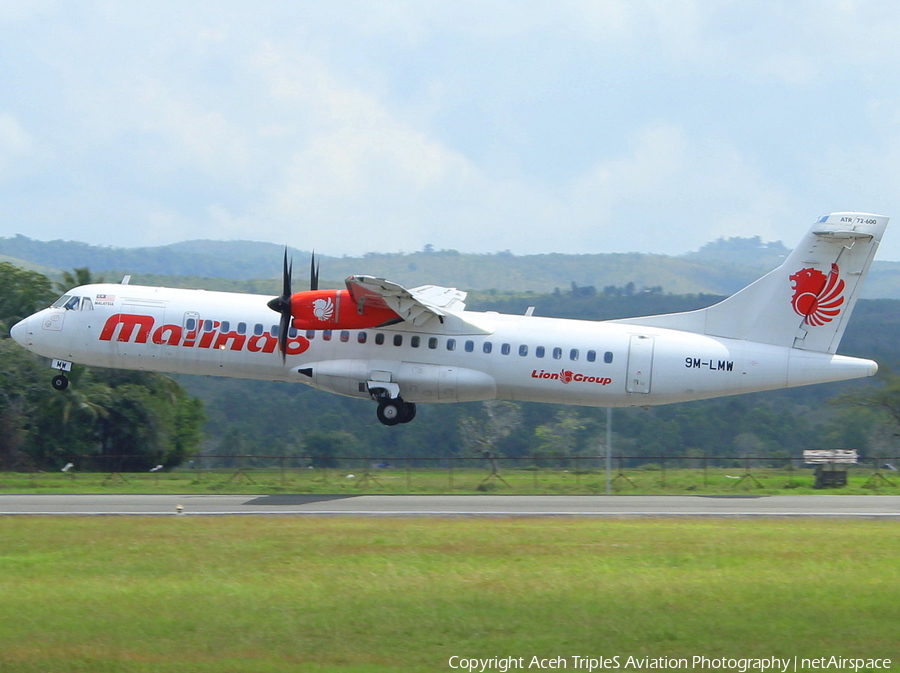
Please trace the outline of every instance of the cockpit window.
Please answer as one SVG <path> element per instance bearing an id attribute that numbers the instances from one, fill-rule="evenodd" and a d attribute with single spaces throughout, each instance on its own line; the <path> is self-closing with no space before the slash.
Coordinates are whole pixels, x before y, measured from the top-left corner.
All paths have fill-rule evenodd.
<path id="1" fill-rule="evenodd" d="M 67 310 L 79 310 L 80 308 L 81 297 L 67 295 L 63 295 L 52 304 L 52 307 L 57 308 L 64 308 Z"/>
<path id="2" fill-rule="evenodd" d="M 52 305 L 53 308 L 63 308 L 67 310 L 72 310 L 76 311 L 83 310 L 92 310 L 93 308 L 92 302 L 89 298 L 70 295 L 66 294 L 57 299 Z"/>

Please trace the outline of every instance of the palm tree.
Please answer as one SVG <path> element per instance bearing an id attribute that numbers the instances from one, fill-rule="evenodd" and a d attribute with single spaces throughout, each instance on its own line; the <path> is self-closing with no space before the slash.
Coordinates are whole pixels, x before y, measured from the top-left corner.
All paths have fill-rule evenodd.
<path id="1" fill-rule="evenodd" d="M 74 273 L 66 271 L 62 272 L 62 281 L 58 281 L 53 283 L 58 291 L 64 293 L 70 289 L 78 286 L 104 282 L 104 277 L 94 277 L 91 273 L 89 267 L 73 268 Z"/>

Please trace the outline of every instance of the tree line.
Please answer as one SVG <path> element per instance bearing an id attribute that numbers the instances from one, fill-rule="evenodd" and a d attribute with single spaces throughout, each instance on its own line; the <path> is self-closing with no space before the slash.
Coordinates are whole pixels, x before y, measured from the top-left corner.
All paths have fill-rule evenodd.
<path id="1" fill-rule="evenodd" d="M 373 405 L 368 401 L 336 396 L 301 385 L 234 379 L 180 376 L 76 366 L 66 391 L 53 391 L 47 361 L 28 353 L 6 337 L 11 324 L 52 301 L 57 293 L 92 280 L 88 269 L 78 269 L 55 287 L 45 276 L 2 263 L 0 275 L 0 469 L 58 469 L 78 456 L 94 456 L 113 461 L 101 465 L 134 471 L 177 466 L 194 454 L 310 457 L 314 465 L 333 465 L 338 457 L 422 459 L 493 455 L 544 462 L 603 453 L 606 433 L 606 409 L 501 401 L 476 403 L 420 405 L 418 418 L 408 425 L 385 427 L 376 420 Z M 864 454 L 893 455 L 900 410 L 900 379 L 883 366 L 877 380 L 809 387 L 641 409 L 616 409 L 613 418 L 613 451 L 616 455 L 661 457 L 790 456 L 811 448 L 856 448 Z M 667 295 L 655 288 L 650 291 L 587 291 L 574 283 L 569 290 L 541 295 L 478 295 L 469 303 L 472 309 L 519 313 L 534 305 L 539 315 L 599 319 L 693 309 L 716 302 L 713 295 Z M 885 366 L 900 360 L 893 329 L 900 301 L 859 302 L 841 351 L 877 359 Z"/>
<path id="2" fill-rule="evenodd" d="M 74 274 L 65 274 L 56 287 L 43 275 L 0 262 L 0 470 L 58 469 L 72 461 L 83 462 L 85 456 L 107 460 L 97 463 L 123 471 L 145 471 L 157 466 L 174 467 L 200 448 L 204 418 L 203 403 L 171 378 L 154 373 L 75 366 L 70 375 L 71 385 L 64 391 L 52 390 L 47 360 L 33 355 L 8 338 L 8 329 L 16 322 L 50 303 L 60 291 L 93 281 L 87 269 L 77 269 Z"/>

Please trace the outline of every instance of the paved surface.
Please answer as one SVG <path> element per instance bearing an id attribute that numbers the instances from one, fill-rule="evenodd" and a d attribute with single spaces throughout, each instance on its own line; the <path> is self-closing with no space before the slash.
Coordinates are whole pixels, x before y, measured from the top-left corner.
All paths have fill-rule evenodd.
<path id="1" fill-rule="evenodd" d="M 829 495 L 765 496 L 526 496 L 470 495 L 363 495 L 359 496 L 297 495 L 0 495 L 0 514 L 107 515 L 175 515 L 177 506 L 181 506 L 185 515 L 260 514 L 302 515 L 425 516 L 791 516 L 900 517 L 900 496 L 851 496 Z"/>

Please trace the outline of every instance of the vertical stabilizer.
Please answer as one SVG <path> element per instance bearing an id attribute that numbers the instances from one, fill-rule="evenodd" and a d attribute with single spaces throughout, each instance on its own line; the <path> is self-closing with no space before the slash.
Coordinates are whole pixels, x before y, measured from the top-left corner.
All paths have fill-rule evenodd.
<path id="1" fill-rule="evenodd" d="M 839 212 L 821 216 L 781 266 L 725 300 L 708 308 L 690 312 L 621 320 L 615 322 L 653 326 L 827 353 L 836 351 L 889 219 L 885 216 L 853 212 Z"/>

